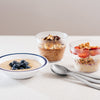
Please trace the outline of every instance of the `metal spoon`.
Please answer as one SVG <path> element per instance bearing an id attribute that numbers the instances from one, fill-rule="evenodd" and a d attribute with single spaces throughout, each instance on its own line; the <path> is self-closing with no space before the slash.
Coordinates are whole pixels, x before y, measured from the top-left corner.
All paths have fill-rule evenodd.
<path id="1" fill-rule="evenodd" d="M 87 75 L 86 77 L 85 73 L 81 74 L 81 72 L 77 72 L 71 71 L 70 70 L 66 68 L 68 72 L 70 72 L 84 79 L 88 81 L 96 84 L 100 84 L 100 80 L 94 79 L 94 76 L 93 78 L 91 74 L 91 77 Z M 64 66 L 59 65 L 55 64 L 52 66 L 57 66 L 61 67 L 59 66 L 64 67 Z M 96 76 L 95 75 L 95 77 L 96 77 Z"/>
<path id="2" fill-rule="evenodd" d="M 58 65 L 54 64 L 56 65 L 52 65 L 51 67 L 51 71 L 58 75 L 62 76 L 69 75 L 82 82 L 88 86 L 96 89 L 100 90 L 100 87 L 97 86 L 89 82 L 83 78 L 82 78 L 71 72 L 66 68 L 64 66 Z"/>

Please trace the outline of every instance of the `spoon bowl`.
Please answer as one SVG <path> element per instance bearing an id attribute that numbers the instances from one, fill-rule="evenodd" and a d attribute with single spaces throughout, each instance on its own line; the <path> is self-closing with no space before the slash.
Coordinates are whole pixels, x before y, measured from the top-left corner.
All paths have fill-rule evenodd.
<path id="1" fill-rule="evenodd" d="M 56 74 L 60 75 L 61 76 L 66 76 L 69 70 L 63 66 L 55 64 L 51 66 L 51 70 Z"/>

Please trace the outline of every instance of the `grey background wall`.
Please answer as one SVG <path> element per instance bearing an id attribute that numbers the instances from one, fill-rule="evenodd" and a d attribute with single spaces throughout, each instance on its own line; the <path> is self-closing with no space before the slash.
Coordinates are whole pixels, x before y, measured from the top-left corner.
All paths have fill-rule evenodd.
<path id="1" fill-rule="evenodd" d="M 48 31 L 52 30 L 65 32 L 71 35 L 99 35 L 100 33 L 100 0 L 0 0 L 0 34 L 2 35 L 6 34 L 6 35 L 10 34 L 17 35 L 32 35 L 42 31 Z"/>

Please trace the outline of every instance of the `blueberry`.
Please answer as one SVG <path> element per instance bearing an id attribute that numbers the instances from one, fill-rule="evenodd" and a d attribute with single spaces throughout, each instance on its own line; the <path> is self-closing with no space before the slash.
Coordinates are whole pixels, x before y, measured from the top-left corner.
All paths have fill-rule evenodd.
<path id="1" fill-rule="evenodd" d="M 13 64 L 11 63 L 9 63 L 9 66 L 13 67 Z"/>
<path id="2" fill-rule="evenodd" d="M 28 65 L 29 63 L 28 62 L 24 62 L 24 64 Z"/>
<path id="3" fill-rule="evenodd" d="M 13 63 L 13 67 L 16 67 L 18 65 L 14 64 Z"/>
<path id="4" fill-rule="evenodd" d="M 20 66 L 24 66 L 24 63 L 20 63 Z"/>
<path id="5" fill-rule="evenodd" d="M 12 64 L 17 64 L 18 62 L 17 61 L 13 61 Z"/>
<path id="6" fill-rule="evenodd" d="M 17 68 L 20 67 L 16 64 L 14 64 L 13 67 Z"/>
<path id="7" fill-rule="evenodd" d="M 15 64 L 16 68 L 20 69 L 20 64 Z"/>
<path id="8" fill-rule="evenodd" d="M 30 64 L 24 60 L 20 60 L 22 61 L 19 63 L 23 63 L 27 65 Z"/>
<path id="9" fill-rule="evenodd" d="M 19 64 L 24 67 L 28 66 L 24 63 Z"/>
<path id="10" fill-rule="evenodd" d="M 25 69 L 29 69 L 30 67 L 31 66 L 26 66 Z"/>
<path id="11" fill-rule="evenodd" d="M 12 70 L 16 70 L 16 68 L 14 67 L 12 67 Z"/>
<path id="12" fill-rule="evenodd" d="M 21 62 L 13 61 L 13 62 L 9 64 L 12 68 L 12 70 L 21 69 L 27 69 L 31 67 L 27 65 L 30 64 L 24 60 L 19 61 Z"/>
<path id="13" fill-rule="evenodd" d="M 27 62 L 25 60 L 21 60 L 20 64 L 21 63 Z"/>
<path id="14" fill-rule="evenodd" d="M 9 64 L 12 68 L 13 65 L 19 63 L 16 61 L 14 61 Z"/>
<path id="15" fill-rule="evenodd" d="M 15 64 L 14 64 L 12 68 L 12 70 L 16 70 L 17 68 Z"/>

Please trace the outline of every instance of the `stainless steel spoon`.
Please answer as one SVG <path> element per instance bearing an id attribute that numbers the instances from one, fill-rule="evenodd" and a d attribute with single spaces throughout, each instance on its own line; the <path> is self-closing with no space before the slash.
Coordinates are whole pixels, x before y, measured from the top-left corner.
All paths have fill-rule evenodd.
<path id="1" fill-rule="evenodd" d="M 51 65 L 51 71 L 58 75 L 62 76 L 69 75 L 84 83 L 85 84 L 90 87 L 100 90 L 100 87 L 97 86 L 89 82 L 85 79 L 81 77 L 70 71 L 66 68 L 64 66 L 53 64 L 55 65 Z"/>
<path id="2" fill-rule="evenodd" d="M 93 75 L 88 75 L 87 73 L 87 75 L 84 73 L 81 74 L 81 72 L 77 72 L 71 71 L 70 70 L 66 68 L 68 72 L 70 72 L 84 79 L 88 81 L 96 84 L 100 84 L 100 80 L 95 79 Z M 58 66 L 61 67 L 59 66 L 63 67 L 63 66 L 55 64 L 52 66 Z M 91 76 L 91 77 L 90 78 L 90 76 Z M 93 77 L 92 78 L 92 76 L 93 76 Z M 96 76 L 95 75 L 95 77 L 96 77 Z"/>

